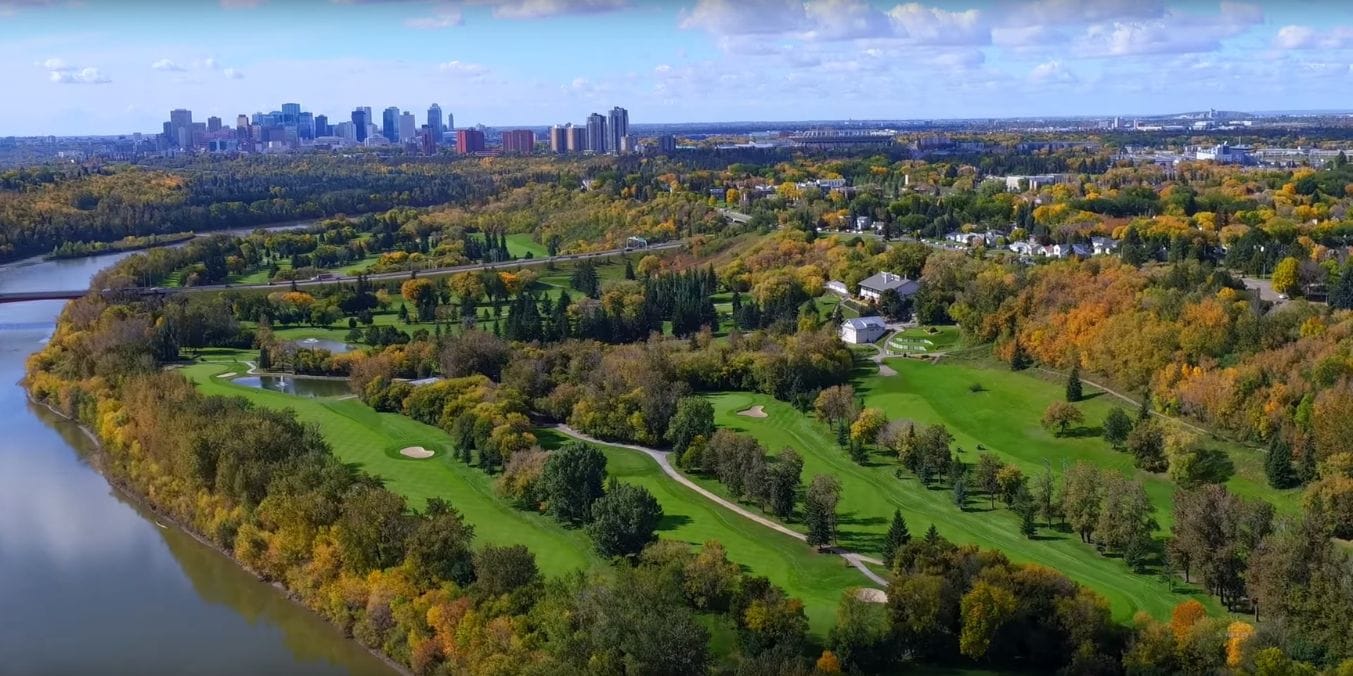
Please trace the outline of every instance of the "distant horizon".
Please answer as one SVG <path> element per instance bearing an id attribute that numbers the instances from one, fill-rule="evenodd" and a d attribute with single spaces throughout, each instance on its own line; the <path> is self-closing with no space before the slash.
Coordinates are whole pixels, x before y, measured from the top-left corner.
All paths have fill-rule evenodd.
<path id="1" fill-rule="evenodd" d="M 357 105 L 424 112 L 435 100 L 465 128 L 493 119 L 495 127 L 578 123 L 590 112 L 626 106 L 634 124 L 735 123 L 744 121 L 1061 119 L 1167 115 L 1175 113 L 1101 113 L 1105 110 L 1327 110 L 1331 97 L 1353 85 L 1353 6 L 1329 0 L 1300 2 L 1216 0 L 607 0 L 0 0 L 0 86 L 17 104 L 0 123 L 0 136 L 111 136 L 157 132 L 171 109 L 180 107 L 233 124 L 236 115 L 270 111 L 288 101 L 340 121 Z"/>
<path id="2" fill-rule="evenodd" d="M 1207 112 L 1201 109 L 1166 113 L 1110 113 L 1067 115 L 1034 115 L 982 117 L 876 118 L 704 120 L 694 120 L 675 122 L 632 122 L 630 127 L 639 128 L 713 125 L 728 126 L 766 124 L 775 125 L 930 123 L 1043 121 L 1106 120 L 1120 117 L 1125 124 L 1136 119 L 1159 120 Z M 1247 111 L 1214 109 L 1220 112 L 1239 113 L 1256 117 L 1284 117 L 1353 115 L 1353 108 L 1343 109 L 1304 109 Z M 159 134 L 160 129 L 111 133 L 71 134 L 0 134 L 0 138 L 30 139 L 51 137 L 64 138 L 109 138 L 130 136 L 138 133 L 144 136 Z M 516 128 L 545 129 L 568 122 L 529 123 L 482 123 L 486 129 L 507 130 Z M 234 116 L 229 120 L 223 115 L 209 114 L 199 119 L 197 111 L 193 111 L 194 121 L 203 121 L 212 116 L 221 117 L 223 126 L 233 127 Z M 456 129 L 477 128 L 481 123 L 470 125 L 456 125 Z M 401 109 L 401 112 L 426 113 L 419 111 Z M 577 121 L 574 126 L 583 126 L 586 121 Z M 305 111 L 324 114 L 319 111 Z M 1125 128 L 1118 131 L 1129 131 Z"/>

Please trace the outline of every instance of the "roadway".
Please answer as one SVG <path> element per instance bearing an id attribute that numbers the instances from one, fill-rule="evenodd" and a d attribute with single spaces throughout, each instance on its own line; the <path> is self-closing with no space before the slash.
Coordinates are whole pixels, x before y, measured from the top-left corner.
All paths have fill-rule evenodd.
<path id="1" fill-rule="evenodd" d="M 551 257 L 523 259 L 493 263 L 478 263 L 447 267 L 368 274 L 363 278 L 374 282 L 407 279 L 417 276 L 435 277 L 489 269 L 515 269 L 561 263 L 600 259 L 631 253 L 642 253 L 672 250 L 684 246 L 680 240 L 639 248 L 621 248 L 589 253 L 558 255 Z M 228 291 L 265 291 L 291 287 L 290 280 L 263 284 L 225 284 L 169 288 L 165 287 L 145 288 L 135 287 L 115 290 L 120 293 L 165 294 L 178 293 L 204 293 Z M 0 304 L 41 300 L 65 300 L 78 298 L 86 294 L 87 290 L 50 290 L 7 293 L 0 293 Z M 356 275 L 334 275 L 327 277 L 295 281 L 296 288 L 305 288 L 352 282 L 358 279 Z"/>

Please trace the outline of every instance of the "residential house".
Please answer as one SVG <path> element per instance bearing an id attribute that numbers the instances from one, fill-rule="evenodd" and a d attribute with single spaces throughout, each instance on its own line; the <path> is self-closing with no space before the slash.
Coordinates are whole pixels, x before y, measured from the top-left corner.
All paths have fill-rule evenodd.
<path id="1" fill-rule="evenodd" d="M 1111 238 L 1107 237 L 1093 237 L 1091 240 L 1092 249 L 1094 255 L 1107 255 L 1113 253 L 1117 247 L 1117 242 Z"/>
<path id="2" fill-rule="evenodd" d="M 876 274 L 860 282 L 858 295 L 862 300 L 878 302 L 886 291 L 894 290 L 904 299 L 915 295 L 919 290 L 919 281 L 910 280 L 892 273 L 884 271 Z"/>
<path id="3" fill-rule="evenodd" d="M 851 344 L 866 344 L 876 342 L 887 332 L 886 324 L 882 318 L 877 316 L 843 320 L 840 330 L 841 341 Z"/>

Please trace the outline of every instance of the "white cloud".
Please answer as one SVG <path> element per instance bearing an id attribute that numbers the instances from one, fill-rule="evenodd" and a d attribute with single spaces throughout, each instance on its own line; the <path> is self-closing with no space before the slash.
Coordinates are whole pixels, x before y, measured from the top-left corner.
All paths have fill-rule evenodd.
<path id="1" fill-rule="evenodd" d="M 803 4 L 795 0 L 699 0 L 693 8 L 684 12 L 680 24 L 681 28 L 705 30 L 716 35 L 738 35 L 779 34 L 799 31 L 805 28 L 806 17 Z"/>
<path id="2" fill-rule="evenodd" d="M 892 31 L 888 16 L 862 0 L 809 0 L 803 4 L 803 11 L 809 27 L 803 37 L 807 39 L 825 39 L 830 40 L 875 37 L 890 35 Z"/>
<path id="3" fill-rule="evenodd" d="M 483 78 L 489 73 L 489 69 L 484 65 L 476 63 L 463 62 L 458 60 L 438 64 L 438 70 L 458 77 Z"/>
<path id="4" fill-rule="evenodd" d="M 112 80 L 97 67 L 86 67 L 78 70 L 70 69 L 71 70 L 51 71 L 49 75 L 50 82 L 60 84 L 106 84 Z"/>
<path id="5" fill-rule="evenodd" d="M 1037 0 L 1026 4 L 1011 4 L 1007 6 L 1008 12 L 1001 23 L 1020 26 L 1057 26 L 1153 19 L 1162 17 L 1165 13 L 1164 0 Z"/>
<path id="6" fill-rule="evenodd" d="M 57 0 L 0 0 L 0 17 L 12 16 L 22 10 L 40 8 L 53 6 L 57 4 Z"/>
<path id="7" fill-rule="evenodd" d="M 447 8 L 429 16 L 411 18 L 405 21 L 405 25 L 412 28 L 428 30 L 444 29 L 463 25 L 463 17 L 461 12 L 454 8 Z"/>
<path id="8" fill-rule="evenodd" d="M 1279 29 L 1272 42 L 1275 48 L 1287 50 L 1306 49 L 1342 49 L 1353 46 L 1353 27 L 1337 26 L 1324 32 L 1308 26 L 1288 25 Z"/>
<path id="9" fill-rule="evenodd" d="M 630 5 L 629 0 L 475 0 L 475 4 L 492 5 L 494 17 L 505 19 L 535 19 L 574 14 L 592 14 L 610 12 L 626 8 Z"/>
<path id="10" fill-rule="evenodd" d="M 1077 81 L 1075 75 L 1064 67 L 1060 61 L 1053 60 L 1039 64 L 1031 70 L 1028 77 L 1031 82 L 1040 83 L 1069 83 Z"/>
<path id="11" fill-rule="evenodd" d="M 234 80 L 242 79 L 245 77 L 244 73 L 237 69 L 232 67 L 228 67 L 222 70 L 223 77 Z"/>
<path id="12" fill-rule="evenodd" d="M 158 60 L 151 64 L 152 69 L 163 71 L 184 71 L 184 68 L 172 60 L 166 58 Z"/>
<path id="13" fill-rule="evenodd" d="M 54 57 L 36 63 L 36 65 L 50 71 L 68 71 L 74 68 L 62 59 Z"/>
<path id="14" fill-rule="evenodd" d="M 984 22 L 982 13 L 975 9 L 958 12 L 936 7 L 928 7 L 914 2 L 894 7 L 888 13 L 899 33 L 904 36 L 913 44 L 938 45 L 959 45 L 990 44 L 992 34 Z"/>
<path id="15" fill-rule="evenodd" d="M 1198 53 L 1214 51 L 1220 48 L 1223 41 L 1246 32 L 1263 21 L 1262 11 L 1257 5 L 1223 1 L 1217 14 L 1202 14 L 1168 10 L 1161 19 L 1138 21 L 1120 21 L 1090 25 L 1076 44 L 1077 54 L 1093 57 Z"/>

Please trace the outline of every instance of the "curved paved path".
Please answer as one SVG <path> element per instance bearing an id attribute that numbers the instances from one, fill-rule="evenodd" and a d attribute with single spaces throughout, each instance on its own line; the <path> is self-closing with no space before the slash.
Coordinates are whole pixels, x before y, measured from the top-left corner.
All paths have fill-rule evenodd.
<path id="1" fill-rule="evenodd" d="M 679 472 L 670 464 L 667 452 L 643 446 L 600 440 L 580 432 L 565 424 L 557 424 L 553 428 L 571 437 L 586 442 L 610 446 L 644 453 L 655 461 L 667 476 L 705 498 L 758 524 L 798 540 L 806 542 L 806 536 L 775 521 L 756 514 L 731 501 L 725 499 L 700 486 Z M 888 582 L 865 564 L 883 565 L 881 560 L 837 547 L 833 547 L 827 550 L 840 556 L 874 583 L 886 588 Z"/>

